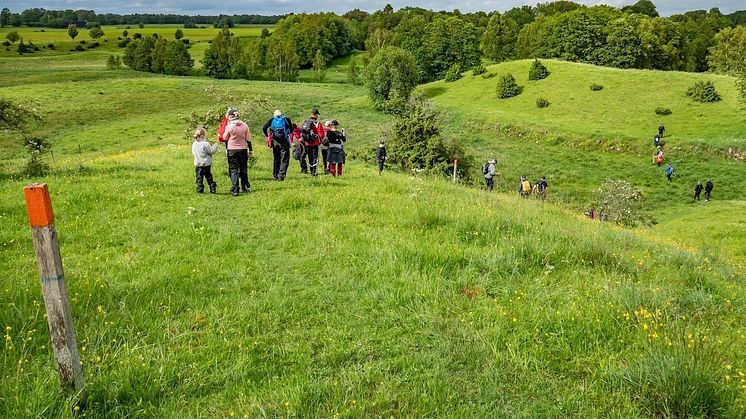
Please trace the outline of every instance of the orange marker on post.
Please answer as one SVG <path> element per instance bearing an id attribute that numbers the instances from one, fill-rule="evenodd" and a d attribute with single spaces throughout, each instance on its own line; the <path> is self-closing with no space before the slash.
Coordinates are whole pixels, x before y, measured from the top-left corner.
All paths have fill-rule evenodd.
<path id="1" fill-rule="evenodd" d="M 57 363 L 61 386 L 65 389 L 73 389 L 78 395 L 81 401 L 85 402 L 84 384 L 81 364 L 77 346 L 62 264 L 54 221 L 54 216 L 47 184 L 33 184 L 24 187 L 28 215 L 31 227 L 48 322 L 55 359 Z"/>

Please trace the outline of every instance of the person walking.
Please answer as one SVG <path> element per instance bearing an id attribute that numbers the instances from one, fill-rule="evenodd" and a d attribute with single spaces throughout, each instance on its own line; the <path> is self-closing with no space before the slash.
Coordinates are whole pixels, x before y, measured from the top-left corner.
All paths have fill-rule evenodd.
<path id="1" fill-rule="evenodd" d="M 665 130 L 665 126 L 661 123 L 658 128 L 658 137 L 662 139 L 664 136 Z"/>
<path id="2" fill-rule="evenodd" d="M 239 119 L 239 112 L 235 108 L 231 108 L 228 113 L 228 122 L 222 137 L 227 146 L 227 155 L 229 167 L 229 174 L 232 185 L 231 191 L 234 197 L 239 195 L 240 190 L 248 194 L 250 186 L 248 175 L 248 160 L 253 154 L 250 131 L 248 125 Z"/>
<path id="3" fill-rule="evenodd" d="M 543 200 L 546 199 L 548 190 L 548 184 L 544 175 L 536 182 L 535 187 L 537 197 Z"/>
<path id="4" fill-rule="evenodd" d="M 674 172 L 674 170 L 673 166 L 669 163 L 666 167 L 665 172 L 666 177 L 669 182 L 673 181 L 672 180 L 672 176 Z"/>
<path id="5" fill-rule="evenodd" d="M 329 146 L 328 151 L 328 158 L 329 172 L 332 177 L 341 177 L 343 172 L 343 166 L 345 162 L 345 152 L 342 144 L 347 141 L 344 130 L 339 131 L 338 128 L 339 122 L 333 119 L 330 124 L 329 130 L 326 134 Z"/>
<path id="6" fill-rule="evenodd" d="M 695 188 L 694 199 L 696 200 L 700 200 L 700 195 L 702 191 L 704 188 L 701 182 L 702 181 L 697 181 L 697 185 L 696 183 Z"/>
<path id="7" fill-rule="evenodd" d="M 293 125 L 291 119 L 282 115 L 282 111 L 278 109 L 274 111 L 274 116 L 267 121 L 263 126 L 262 131 L 265 136 L 270 135 L 271 139 L 274 160 L 273 165 L 273 178 L 278 181 L 284 181 L 286 176 L 290 157 L 290 137 L 293 130 Z"/>
<path id="8" fill-rule="evenodd" d="M 308 160 L 308 168 L 312 176 L 317 176 L 319 153 L 319 148 L 325 138 L 326 132 L 321 124 L 318 120 L 319 112 L 318 108 L 312 108 L 310 118 L 306 119 L 301 126 L 300 133 L 305 150 L 305 153 Z M 322 154 L 324 165 L 324 173 L 326 173 L 326 164 L 327 158 L 324 150 L 322 150 Z M 305 160 L 301 164 L 302 170 L 304 165 Z"/>
<path id="9" fill-rule="evenodd" d="M 709 178 L 705 186 L 705 201 L 707 202 L 710 200 L 711 194 L 712 191 L 714 186 L 712 181 Z"/>
<path id="10" fill-rule="evenodd" d="M 494 178 L 496 175 L 496 159 L 492 158 L 494 159 L 489 160 L 485 163 L 486 167 L 483 170 L 483 175 L 485 180 L 486 186 L 487 191 L 492 191 L 494 187 Z"/>
<path id="11" fill-rule="evenodd" d="M 531 192 L 531 185 L 529 181 L 527 180 L 526 176 L 521 176 L 521 180 L 519 186 L 519 192 L 520 196 L 525 197 L 529 197 Z"/>
<path id="12" fill-rule="evenodd" d="M 377 152 L 377 159 L 379 170 L 379 176 L 381 175 L 384 169 L 384 165 L 387 157 L 387 153 L 384 141 L 380 141 L 379 146 Z"/>
<path id="13" fill-rule="evenodd" d="M 211 145 L 205 140 L 206 131 L 202 126 L 195 131 L 194 136 L 195 140 L 192 145 L 192 152 L 194 157 L 194 161 L 196 181 L 196 192 L 200 194 L 204 193 L 204 184 L 203 179 L 207 181 L 210 193 L 215 194 L 216 192 L 217 184 L 214 180 L 211 171 L 211 167 L 213 159 L 213 155 L 218 151 L 219 145 L 216 143 Z"/>
<path id="14" fill-rule="evenodd" d="M 654 157 L 654 163 L 658 166 L 660 167 L 664 160 L 664 152 L 662 147 L 661 146 L 657 146 L 656 153 Z"/>

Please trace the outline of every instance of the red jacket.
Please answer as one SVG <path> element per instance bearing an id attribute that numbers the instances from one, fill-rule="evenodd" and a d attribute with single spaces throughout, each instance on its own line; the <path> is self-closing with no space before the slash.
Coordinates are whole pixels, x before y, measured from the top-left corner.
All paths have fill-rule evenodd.
<path id="1" fill-rule="evenodd" d="M 222 143 L 225 143 L 226 141 L 223 137 L 226 127 L 229 121 L 229 120 L 226 116 L 222 121 L 220 126 L 217 131 L 218 137 L 218 141 Z"/>
<path id="2" fill-rule="evenodd" d="M 309 141 L 303 140 L 302 141 L 305 146 L 317 146 L 321 144 L 321 140 L 325 137 L 325 131 L 323 125 L 318 121 L 316 119 L 310 118 L 310 120 L 314 121 L 314 130 L 317 134 L 317 138 L 313 141 Z"/>

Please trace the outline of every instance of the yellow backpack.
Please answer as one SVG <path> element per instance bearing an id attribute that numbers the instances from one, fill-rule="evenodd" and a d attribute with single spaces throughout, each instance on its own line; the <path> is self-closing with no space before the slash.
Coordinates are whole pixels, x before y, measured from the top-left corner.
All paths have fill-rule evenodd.
<path id="1" fill-rule="evenodd" d="M 528 180 L 524 180 L 522 183 L 522 186 L 523 192 L 527 193 L 531 191 L 531 186 L 529 181 Z"/>

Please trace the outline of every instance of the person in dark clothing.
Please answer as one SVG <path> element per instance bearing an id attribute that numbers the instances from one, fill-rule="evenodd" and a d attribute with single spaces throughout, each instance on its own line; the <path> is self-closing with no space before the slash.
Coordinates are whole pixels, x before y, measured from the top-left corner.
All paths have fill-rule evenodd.
<path id="1" fill-rule="evenodd" d="M 712 191 L 714 186 L 712 181 L 708 179 L 705 186 L 705 200 L 708 201 L 710 200 L 711 194 Z"/>
<path id="2" fill-rule="evenodd" d="M 384 165 L 387 157 L 387 153 L 384 141 L 380 141 L 379 146 L 377 153 L 377 159 L 379 170 L 379 176 L 381 175 L 384 169 Z"/>
<path id="3" fill-rule="evenodd" d="M 308 167 L 310 170 L 312 176 L 317 176 L 319 152 L 319 148 L 325 136 L 326 132 L 321 124 L 318 120 L 319 112 L 317 108 L 313 108 L 309 119 L 305 120 L 301 126 L 300 133 L 305 150 L 305 154 L 308 160 Z M 326 154 L 323 154 L 324 170 L 326 173 Z"/>
<path id="4" fill-rule="evenodd" d="M 702 181 L 697 181 L 697 185 L 696 183 L 695 188 L 694 199 L 696 200 L 700 200 L 700 195 L 702 191 L 704 188 L 701 182 Z"/>
<path id="5" fill-rule="evenodd" d="M 274 111 L 274 116 L 267 121 L 262 129 L 264 136 L 271 135 L 274 160 L 273 169 L 273 179 L 283 182 L 286 176 L 290 157 L 290 137 L 293 130 L 293 125 L 290 118 L 284 116 L 279 109 Z"/>
<path id="6" fill-rule="evenodd" d="M 548 184 L 544 175 L 543 177 L 542 175 L 541 179 L 536 182 L 535 187 L 536 196 L 541 199 L 546 199 L 547 194 L 548 190 Z"/>
<path id="7" fill-rule="evenodd" d="M 661 137 L 658 135 L 654 136 L 653 145 L 657 147 L 661 145 Z"/>
<path id="8" fill-rule="evenodd" d="M 660 138 L 664 138 L 665 126 L 661 123 L 658 128 L 658 137 Z"/>
<path id="9" fill-rule="evenodd" d="M 329 146 L 328 153 L 329 172 L 332 177 L 336 176 L 341 177 L 343 172 L 343 166 L 345 162 L 345 152 L 343 148 L 343 143 L 347 140 L 343 129 L 340 131 L 336 130 L 339 124 L 336 120 L 331 120 L 330 129 L 326 134 Z"/>

